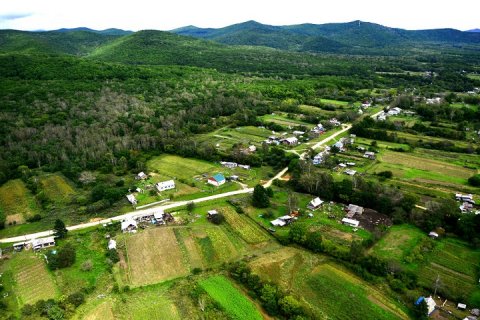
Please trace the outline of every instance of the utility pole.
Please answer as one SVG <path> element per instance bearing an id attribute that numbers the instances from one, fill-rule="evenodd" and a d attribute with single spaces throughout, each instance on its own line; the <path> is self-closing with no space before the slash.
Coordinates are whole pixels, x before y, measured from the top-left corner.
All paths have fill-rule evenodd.
<path id="1" fill-rule="evenodd" d="M 439 279 L 440 281 L 439 276 L 439 274 L 437 274 L 437 277 L 435 281 L 434 298 L 436 295 L 437 290 L 439 283 Z"/>

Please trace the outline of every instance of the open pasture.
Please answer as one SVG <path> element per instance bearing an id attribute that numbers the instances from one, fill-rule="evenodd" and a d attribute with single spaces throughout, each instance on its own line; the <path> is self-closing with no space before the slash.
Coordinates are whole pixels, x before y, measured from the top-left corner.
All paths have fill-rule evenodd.
<path id="1" fill-rule="evenodd" d="M 18 179 L 9 181 L 0 187 L 0 206 L 7 217 L 7 219 L 9 215 L 21 215 L 23 220 L 27 219 L 40 211 L 35 200 L 32 194 L 26 187 L 22 180 Z M 17 221 L 18 223 L 23 221 Z"/>
<path id="2" fill-rule="evenodd" d="M 42 190 L 48 199 L 53 202 L 58 203 L 63 203 L 71 201 L 71 196 L 75 194 L 75 190 L 72 187 L 66 180 L 63 176 L 56 174 L 46 175 L 40 178 L 40 183 Z"/>
<path id="3" fill-rule="evenodd" d="M 212 173 L 219 167 L 214 164 L 206 161 L 196 159 L 186 158 L 174 155 L 163 155 L 154 158 L 147 163 L 147 168 L 152 171 L 157 172 L 167 177 L 181 179 L 190 180 L 194 177 L 206 173 Z"/>
<path id="4" fill-rule="evenodd" d="M 172 228 L 151 228 L 137 234 L 124 236 L 126 254 L 128 267 L 127 272 L 127 282 L 134 286 L 139 286 L 156 283 L 188 274 L 188 268 L 183 262 L 182 253 Z"/>
<path id="5" fill-rule="evenodd" d="M 219 304 L 232 319 L 239 320 L 254 320 L 256 319 L 261 320 L 263 317 L 252 302 L 247 298 L 224 276 L 219 275 L 217 276 L 212 276 L 206 279 L 199 281 L 200 286 L 206 291 L 211 298 Z"/>
<path id="6" fill-rule="evenodd" d="M 48 271 L 45 263 L 42 258 L 30 252 L 22 252 L 14 256 L 16 257 L 9 262 L 9 268 L 13 273 L 15 281 L 14 291 L 18 298 L 21 305 L 27 304 L 33 304 L 39 300 L 45 300 L 57 297 L 57 286 L 56 286 L 52 276 Z"/>
<path id="7" fill-rule="evenodd" d="M 378 257 L 403 263 L 403 258 L 411 252 L 422 240 L 427 238 L 427 234 L 419 229 L 410 225 L 397 225 L 392 227 L 391 227 L 387 234 L 383 237 L 371 248 L 371 252 Z"/>

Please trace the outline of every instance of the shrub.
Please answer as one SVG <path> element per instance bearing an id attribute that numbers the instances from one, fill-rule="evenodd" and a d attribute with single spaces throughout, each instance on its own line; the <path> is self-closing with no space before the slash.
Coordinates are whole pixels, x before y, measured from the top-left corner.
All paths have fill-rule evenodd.
<path id="1" fill-rule="evenodd" d="M 83 263 L 82 262 L 81 269 L 81 270 L 87 272 L 87 271 L 91 271 L 93 267 L 93 264 L 91 260 L 88 260 Z"/>
<path id="2" fill-rule="evenodd" d="M 478 187 L 480 186 L 480 174 L 476 174 L 468 179 L 468 183 L 473 186 Z"/>
<path id="3" fill-rule="evenodd" d="M 218 214 L 212 215 L 210 219 L 211 222 L 217 225 L 219 225 L 225 221 L 225 218 L 223 214 L 219 213 Z"/>

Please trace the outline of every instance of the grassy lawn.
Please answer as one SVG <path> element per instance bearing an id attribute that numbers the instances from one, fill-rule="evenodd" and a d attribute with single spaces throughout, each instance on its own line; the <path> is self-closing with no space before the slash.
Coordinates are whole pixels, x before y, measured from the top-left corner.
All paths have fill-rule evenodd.
<path id="1" fill-rule="evenodd" d="M 0 188 L 0 206 L 7 217 L 7 226 L 9 222 L 17 221 L 15 223 L 22 223 L 27 219 L 40 212 L 40 210 L 32 194 L 26 187 L 22 180 L 18 179 L 11 180 L 4 184 Z"/>
<path id="2" fill-rule="evenodd" d="M 349 102 L 345 101 L 336 100 L 328 99 L 320 99 L 321 103 L 326 104 L 328 104 L 336 106 L 348 106 Z"/>
<path id="3" fill-rule="evenodd" d="M 413 226 L 405 224 L 406 225 L 400 225 L 392 226 L 386 235 L 379 240 L 371 249 L 372 254 L 384 259 L 397 261 L 403 264 L 405 263 L 404 258 L 407 255 L 424 239 L 428 237 L 423 231 Z"/>
<path id="4" fill-rule="evenodd" d="M 27 304 L 33 304 L 37 301 L 43 299 L 45 300 L 58 297 L 58 290 L 53 277 L 47 268 L 42 255 L 35 254 L 30 251 L 26 251 L 15 254 L 15 257 L 8 262 L 6 267 L 13 274 L 14 282 L 14 290 L 15 294 L 18 298 L 18 302 L 20 306 Z"/>
<path id="5" fill-rule="evenodd" d="M 68 242 L 74 246 L 76 251 L 76 256 L 75 263 L 71 267 L 54 271 L 59 287 L 63 294 L 71 294 L 83 288 L 95 288 L 109 276 L 109 267 L 105 256 L 107 245 L 107 241 L 101 232 L 94 230 L 85 229 L 74 233 L 69 234 L 66 240 L 62 240 L 58 245 L 63 245 L 63 243 Z M 90 264 L 92 268 L 86 269 L 83 268 L 84 264 Z"/>
<path id="6" fill-rule="evenodd" d="M 297 126 L 301 125 L 309 127 L 313 127 L 313 125 L 306 122 L 300 120 L 287 117 L 286 114 L 282 113 L 277 113 L 273 114 L 270 114 L 259 117 L 262 121 L 267 122 L 273 122 L 279 124 L 283 126 Z"/>
<path id="7" fill-rule="evenodd" d="M 242 294 L 238 289 L 234 287 L 230 280 L 220 275 L 216 276 L 212 276 L 199 282 L 200 286 L 208 293 L 210 297 L 218 303 L 232 319 L 241 320 L 247 320 L 264 319 L 253 303 Z"/>
<path id="8" fill-rule="evenodd" d="M 67 181 L 63 176 L 56 174 L 50 174 L 41 177 L 40 182 L 41 188 L 47 198 L 51 201 L 55 203 L 67 203 L 71 201 L 71 197 L 75 194 L 75 191 L 71 185 Z"/>

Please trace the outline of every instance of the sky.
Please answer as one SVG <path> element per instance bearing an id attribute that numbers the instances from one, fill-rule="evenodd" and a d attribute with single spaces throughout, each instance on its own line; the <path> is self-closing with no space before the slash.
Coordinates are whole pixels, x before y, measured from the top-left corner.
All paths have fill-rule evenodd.
<path id="1" fill-rule="evenodd" d="M 52 30 L 62 28 L 87 27 L 99 30 L 110 28 L 117 28 L 134 31 L 146 29 L 169 30 L 188 25 L 217 28 L 250 20 L 272 25 L 286 25 L 306 23 L 320 24 L 334 22 L 348 22 L 356 20 L 378 23 L 386 26 L 413 30 L 418 29 L 451 28 L 462 30 L 480 28 L 480 0 L 457 0 L 453 1 L 439 0 L 403 0 L 399 1 L 383 0 L 297 0 L 293 1 L 277 0 L 173 0 L 169 1 L 141 0 L 85 0 L 79 1 L 57 0 L 0 0 L 0 29 L 35 30 Z"/>

